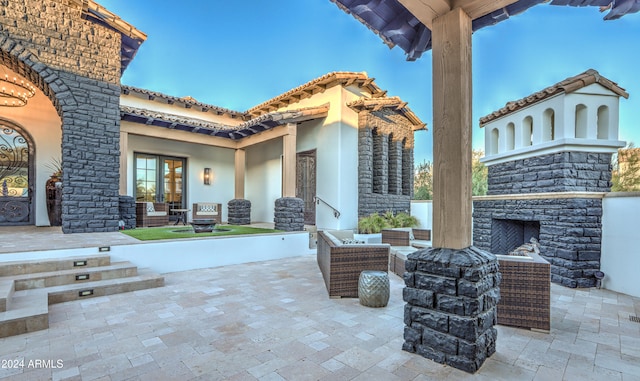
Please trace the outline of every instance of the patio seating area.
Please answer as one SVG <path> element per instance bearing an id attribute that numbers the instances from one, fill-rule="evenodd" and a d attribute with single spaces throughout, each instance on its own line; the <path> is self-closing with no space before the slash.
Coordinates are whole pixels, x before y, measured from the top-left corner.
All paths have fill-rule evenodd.
<path id="1" fill-rule="evenodd" d="M 411 380 L 437 379 L 442 380 L 577 380 L 636 380 L 640 370 L 640 324 L 630 321 L 629 316 L 640 314 L 640 299 L 597 289 L 568 289 L 552 284 L 552 325 L 550 335 L 498 325 L 497 351 L 476 374 L 472 375 L 401 350 L 403 325 L 402 279 L 390 273 L 391 297 L 387 308 L 362 307 L 356 299 L 329 299 L 313 254 L 302 257 L 166 274 L 166 287 L 51 306 L 50 329 L 0 340 L 0 359 L 26 359 L 62 360 L 64 366 L 57 369 L 0 369 L 0 379 L 123 379 L 146 380 L 170 379 L 245 380 L 334 380 L 338 379 Z"/>

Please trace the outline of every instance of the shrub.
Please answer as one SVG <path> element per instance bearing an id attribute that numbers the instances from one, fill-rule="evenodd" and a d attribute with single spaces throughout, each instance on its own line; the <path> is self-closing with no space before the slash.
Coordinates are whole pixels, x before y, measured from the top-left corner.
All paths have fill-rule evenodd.
<path id="1" fill-rule="evenodd" d="M 360 234 L 369 234 L 380 233 L 382 229 L 390 228 L 409 227 L 416 227 L 419 223 L 417 218 L 406 213 L 402 212 L 394 215 L 392 211 L 388 211 L 383 215 L 374 213 L 366 217 L 360 218 L 358 224 L 358 230 Z"/>

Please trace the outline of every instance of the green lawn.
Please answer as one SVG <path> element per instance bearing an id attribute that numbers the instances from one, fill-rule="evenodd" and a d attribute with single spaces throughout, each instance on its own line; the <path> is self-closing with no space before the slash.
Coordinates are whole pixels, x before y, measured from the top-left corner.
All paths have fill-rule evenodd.
<path id="1" fill-rule="evenodd" d="M 258 228 L 253 227 L 229 225 L 216 225 L 216 229 L 228 229 L 228 231 L 224 231 L 205 233 L 194 233 L 190 226 L 186 226 L 176 225 L 178 226 L 164 227 L 140 228 L 122 231 L 120 232 L 140 240 L 154 240 L 202 237 L 223 236 L 250 234 L 258 234 L 279 232 L 279 230 Z"/>

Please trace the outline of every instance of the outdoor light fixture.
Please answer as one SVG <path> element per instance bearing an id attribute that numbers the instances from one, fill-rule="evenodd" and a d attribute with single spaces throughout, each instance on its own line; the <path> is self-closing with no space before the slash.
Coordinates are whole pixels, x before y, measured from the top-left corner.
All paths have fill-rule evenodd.
<path id="1" fill-rule="evenodd" d="M 210 185 L 211 183 L 211 168 L 204 168 L 204 174 L 203 179 L 204 181 L 204 185 Z"/>
<path id="2" fill-rule="evenodd" d="M 16 75 L 10 75 L 3 70 L 4 75 L 0 75 L 0 106 L 11 107 L 21 107 L 26 105 L 29 99 L 35 95 L 36 89 L 34 85 Z"/>

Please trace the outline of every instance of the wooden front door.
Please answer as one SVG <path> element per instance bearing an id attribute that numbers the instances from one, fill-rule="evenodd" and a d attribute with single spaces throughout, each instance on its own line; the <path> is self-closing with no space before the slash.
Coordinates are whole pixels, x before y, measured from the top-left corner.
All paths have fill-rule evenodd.
<path id="1" fill-rule="evenodd" d="M 304 213 L 305 225 L 316 225 L 315 197 L 316 195 L 316 150 L 308 151 L 297 153 L 296 174 L 296 197 L 302 199 L 305 206 Z"/>

